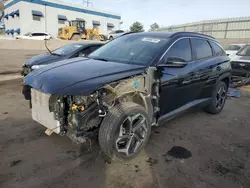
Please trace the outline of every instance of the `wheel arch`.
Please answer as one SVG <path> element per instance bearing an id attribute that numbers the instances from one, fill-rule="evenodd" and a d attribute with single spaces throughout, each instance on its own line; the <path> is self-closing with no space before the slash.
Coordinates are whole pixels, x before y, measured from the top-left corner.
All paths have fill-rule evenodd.
<path id="1" fill-rule="evenodd" d="M 226 83 L 227 87 L 229 88 L 231 81 L 231 73 L 226 73 L 222 75 L 221 75 L 217 81 L 217 83 L 215 84 L 217 84 L 221 81 Z"/>

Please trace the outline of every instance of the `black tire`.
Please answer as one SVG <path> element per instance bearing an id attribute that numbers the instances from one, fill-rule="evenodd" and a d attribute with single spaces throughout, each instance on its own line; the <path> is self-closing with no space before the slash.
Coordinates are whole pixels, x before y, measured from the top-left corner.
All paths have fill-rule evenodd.
<path id="1" fill-rule="evenodd" d="M 204 108 L 205 111 L 211 114 L 217 114 L 221 112 L 224 107 L 227 95 L 228 88 L 225 82 L 221 81 L 216 85 L 216 86 L 214 90 L 213 89 L 212 98 L 210 104 Z M 224 100 L 222 101 L 223 100 L 218 99 L 218 92 L 221 92 L 219 91 L 223 91 L 224 94 L 223 93 Z M 219 100 L 221 101 L 220 104 L 219 106 L 218 103 Z M 224 90 L 226 91 L 224 93 L 223 89 Z"/>
<path id="2" fill-rule="evenodd" d="M 110 35 L 109 40 L 113 40 L 113 36 L 111 36 Z"/>
<path id="3" fill-rule="evenodd" d="M 130 102 L 125 102 L 117 105 L 110 109 L 109 112 L 104 119 L 100 127 L 99 132 L 99 144 L 101 149 L 104 153 L 106 155 L 110 158 L 115 161 L 123 161 L 128 160 L 132 158 L 137 155 L 146 144 L 149 138 L 151 130 L 151 125 L 146 110 L 141 106 L 137 104 Z M 124 136 L 119 136 L 121 129 L 123 134 L 129 126 L 125 125 L 126 121 L 135 122 L 135 127 L 141 127 L 139 128 L 133 128 L 133 122 L 131 128 L 131 130 L 135 129 L 133 134 L 137 136 L 131 136 L 132 133 L 129 130 L 129 134 L 124 134 Z M 124 153 L 118 152 L 121 143 L 124 145 L 129 154 L 129 150 L 132 149 L 136 150 L 135 152 L 128 155 Z M 137 130 L 142 131 L 144 136 L 140 135 L 143 140 L 142 142 L 138 141 L 138 134 Z M 134 120 L 128 119 L 131 116 L 140 118 Z M 121 139 L 121 137 L 130 137 L 126 144 L 125 138 Z M 132 139 L 134 142 L 134 147 L 136 148 L 131 148 Z M 145 123 L 145 127 L 137 125 L 142 125 L 141 122 Z M 145 132 L 144 129 L 146 126 L 147 130 Z M 128 146 L 129 142 L 131 145 Z M 137 145 L 139 142 L 139 146 Z"/>

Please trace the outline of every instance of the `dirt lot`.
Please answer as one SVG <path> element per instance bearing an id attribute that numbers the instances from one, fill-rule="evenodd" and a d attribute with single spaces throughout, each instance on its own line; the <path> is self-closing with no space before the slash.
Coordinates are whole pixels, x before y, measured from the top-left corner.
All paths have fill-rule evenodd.
<path id="1" fill-rule="evenodd" d="M 244 96 L 238 99 L 229 99 L 222 113 L 218 115 L 210 115 L 198 110 L 187 113 L 171 121 L 160 127 L 153 128 L 149 143 L 145 150 L 133 160 L 122 164 L 111 162 L 104 157 L 97 144 L 93 142 L 90 152 L 87 145 L 84 150 L 72 143 L 68 138 L 55 135 L 49 137 L 44 134 L 45 128 L 37 123 L 31 120 L 28 102 L 23 99 L 21 92 L 21 79 L 0 82 L 0 187 L 9 188 L 64 187 L 76 188 L 80 187 L 93 188 L 169 188 L 225 188 L 250 188 L 250 139 L 249 135 L 250 129 L 249 123 L 250 99 Z M 5 56 L 12 63 L 14 57 L 18 61 L 18 53 L 13 51 L 14 56 Z M 174 147 L 175 151 L 170 149 L 175 146 L 180 146 L 184 148 Z M 27 51 L 26 57 L 31 53 Z"/>

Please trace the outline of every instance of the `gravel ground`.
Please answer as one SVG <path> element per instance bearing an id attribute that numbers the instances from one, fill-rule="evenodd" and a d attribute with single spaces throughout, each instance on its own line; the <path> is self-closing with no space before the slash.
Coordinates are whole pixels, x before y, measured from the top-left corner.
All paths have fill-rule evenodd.
<path id="1" fill-rule="evenodd" d="M 51 188 L 63 187 L 78 188 L 93 188 L 180 188 L 250 188 L 250 139 L 249 135 L 250 129 L 249 123 L 250 97 L 232 98 L 227 100 L 224 110 L 218 115 L 210 115 L 198 110 L 188 112 L 159 127 L 154 127 L 147 147 L 134 159 L 125 163 L 117 163 L 109 161 L 102 153 L 97 143 L 93 141 L 91 146 L 87 145 L 81 148 L 72 142 L 66 137 L 62 137 L 54 134 L 48 137 L 44 134 L 45 128 L 32 120 L 28 102 L 24 100 L 21 91 L 21 79 L 0 81 L 0 187 L 7 188 L 17 188 L 21 187 L 30 188 Z M 5 63 L 23 60 L 29 55 L 31 51 L 19 51 L 13 52 L 5 51 L 10 55 L 3 58 L 0 56 L 1 66 Z"/>
<path id="2" fill-rule="evenodd" d="M 20 92 L 21 79 L 8 81 L 0 82 L 0 99 L 1 103 L 0 110 L 0 187 L 9 188 L 23 187 L 27 188 L 44 187 L 76 187 L 141 188 L 161 188 L 165 187 L 176 188 L 204 188 L 209 187 L 246 188 L 250 187 L 250 162 L 249 158 L 250 146 L 249 134 L 250 130 L 249 123 L 250 99 L 243 97 L 236 99 L 229 99 L 222 113 L 218 115 L 210 115 L 198 110 L 187 113 L 171 121 L 160 127 L 154 127 L 149 143 L 145 150 L 135 159 L 125 163 L 120 163 L 111 162 L 104 157 L 97 144 L 93 142 L 90 152 L 88 144 L 84 149 L 79 147 L 73 143 L 66 137 L 55 135 L 49 137 L 44 134 L 45 128 L 37 123 L 31 120 L 28 102 L 24 100 Z M 175 147 L 176 151 L 167 152 L 174 146 L 180 146 L 186 149 Z"/>

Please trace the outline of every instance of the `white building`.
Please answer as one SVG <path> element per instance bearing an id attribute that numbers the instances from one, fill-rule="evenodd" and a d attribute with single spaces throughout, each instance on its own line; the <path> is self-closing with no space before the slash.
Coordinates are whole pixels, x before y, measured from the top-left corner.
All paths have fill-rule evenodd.
<path id="1" fill-rule="evenodd" d="M 99 10 L 88 7 L 63 2 L 55 0 L 8 0 L 4 5 L 4 21 L 6 30 L 6 34 L 12 37 L 16 35 L 23 35 L 29 32 L 46 32 L 50 33 L 54 37 L 56 37 L 58 33 L 58 29 L 68 24 L 67 20 L 71 20 L 84 19 L 86 22 L 86 28 L 98 27 L 101 34 L 106 34 L 110 31 L 120 29 L 121 16 L 115 13 Z"/>

